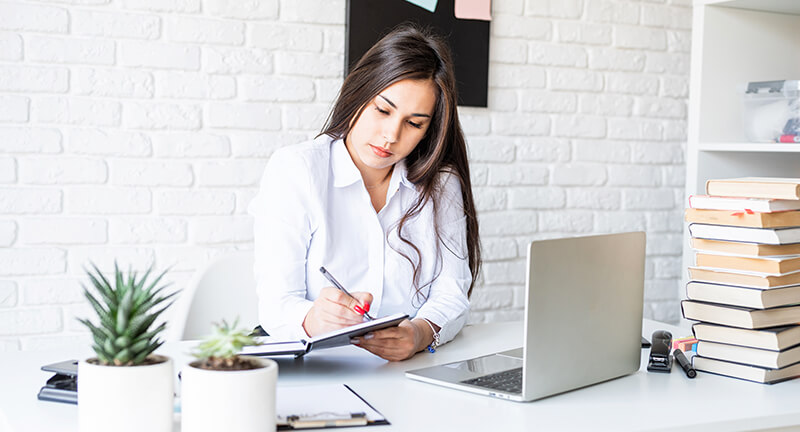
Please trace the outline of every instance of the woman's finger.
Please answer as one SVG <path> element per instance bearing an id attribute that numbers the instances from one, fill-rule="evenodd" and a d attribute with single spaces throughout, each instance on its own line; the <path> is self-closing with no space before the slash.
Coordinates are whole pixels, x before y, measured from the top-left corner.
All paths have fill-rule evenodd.
<path id="1" fill-rule="evenodd" d="M 314 303 L 318 304 L 322 311 L 328 314 L 339 316 L 352 323 L 359 323 L 363 320 L 364 310 L 360 307 L 356 301 L 348 297 L 347 298 L 340 296 L 337 293 L 326 297 L 321 301 Z"/>

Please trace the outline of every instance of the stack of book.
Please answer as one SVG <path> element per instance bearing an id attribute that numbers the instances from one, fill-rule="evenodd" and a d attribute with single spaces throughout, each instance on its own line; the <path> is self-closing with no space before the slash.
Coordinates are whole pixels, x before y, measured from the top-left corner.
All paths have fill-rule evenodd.
<path id="1" fill-rule="evenodd" d="M 692 196 L 685 214 L 691 236 L 691 245 L 695 252 L 695 265 L 689 268 L 689 282 L 686 288 L 687 300 L 682 301 L 683 316 L 687 319 L 700 322 L 693 325 L 693 332 L 698 341 L 697 354 L 693 359 L 693 367 L 698 370 L 764 383 L 774 383 L 800 376 L 800 179 L 762 178 L 708 180 L 705 195 Z"/>

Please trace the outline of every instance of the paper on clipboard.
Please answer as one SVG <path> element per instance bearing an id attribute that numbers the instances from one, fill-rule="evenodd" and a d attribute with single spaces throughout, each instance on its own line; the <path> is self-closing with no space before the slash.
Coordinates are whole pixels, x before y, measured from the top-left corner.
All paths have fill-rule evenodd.
<path id="1" fill-rule="evenodd" d="M 321 428 L 355 425 L 341 421 L 356 417 L 365 419 L 367 423 L 363 422 L 357 425 L 370 425 L 389 424 L 385 417 L 376 410 L 349 387 L 343 384 L 322 384 L 318 385 L 277 386 L 276 406 L 277 424 L 279 430 L 288 430 L 293 429 L 291 419 L 299 420 L 299 425 L 293 428 Z"/>

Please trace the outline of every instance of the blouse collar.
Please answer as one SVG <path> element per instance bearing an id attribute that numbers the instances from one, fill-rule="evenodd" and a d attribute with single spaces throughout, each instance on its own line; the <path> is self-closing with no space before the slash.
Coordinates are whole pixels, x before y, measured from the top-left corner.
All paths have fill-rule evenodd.
<path id="1" fill-rule="evenodd" d="M 362 181 L 361 174 L 352 159 L 342 139 L 337 139 L 332 141 L 331 157 L 332 163 L 333 181 L 334 187 L 345 187 L 357 182 Z M 401 184 L 416 192 L 417 189 L 415 185 L 407 179 L 407 170 L 405 160 L 401 160 L 395 164 L 389 186 L 390 191 L 394 191 Z"/>

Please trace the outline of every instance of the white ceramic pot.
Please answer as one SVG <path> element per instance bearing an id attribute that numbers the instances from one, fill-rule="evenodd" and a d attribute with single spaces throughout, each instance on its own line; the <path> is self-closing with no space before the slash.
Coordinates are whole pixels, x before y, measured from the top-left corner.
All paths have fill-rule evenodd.
<path id="1" fill-rule="evenodd" d="M 173 364 L 170 358 L 162 356 L 153 356 L 163 361 L 157 364 L 134 366 L 104 366 L 81 361 L 78 366 L 78 397 L 79 431 L 84 432 L 139 432 L 143 431 L 156 432 L 171 432 L 173 427 L 173 399 L 174 395 L 173 376 Z"/>
<path id="2" fill-rule="evenodd" d="M 200 369 L 189 364 L 181 370 L 181 431 L 186 432 L 214 432 L 225 431 L 248 432 L 276 431 L 276 385 L 278 373 L 278 364 L 272 360 L 253 357 L 247 357 L 263 366 L 257 369 L 237 371 L 224 371 Z"/>

